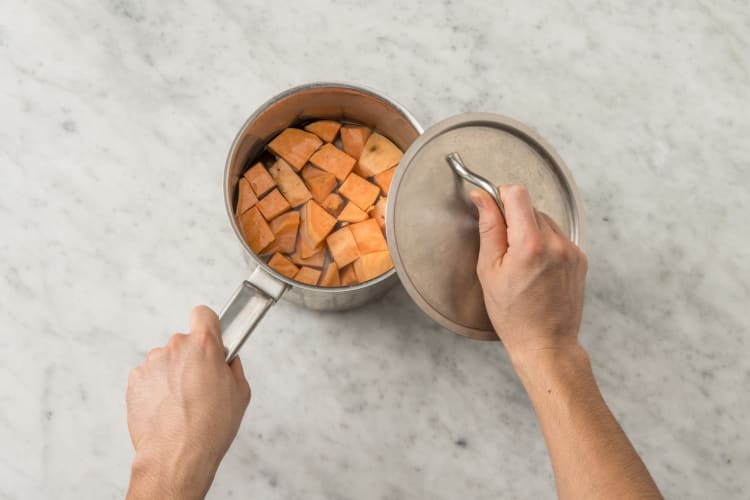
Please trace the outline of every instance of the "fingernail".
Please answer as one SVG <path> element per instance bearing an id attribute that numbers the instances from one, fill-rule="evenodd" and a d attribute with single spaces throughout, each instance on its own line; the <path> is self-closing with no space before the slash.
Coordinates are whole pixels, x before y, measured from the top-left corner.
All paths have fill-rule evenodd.
<path id="1" fill-rule="evenodd" d="M 477 207 L 480 210 L 485 208 L 484 202 L 483 198 L 477 190 L 474 190 L 469 193 L 470 198 L 472 201 Z"/>

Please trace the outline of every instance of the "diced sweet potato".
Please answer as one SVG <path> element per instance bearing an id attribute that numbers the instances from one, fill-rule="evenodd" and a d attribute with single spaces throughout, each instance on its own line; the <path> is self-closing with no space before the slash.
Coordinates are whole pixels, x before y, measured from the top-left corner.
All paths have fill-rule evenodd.
<path id="1" fill-rule="evenodd" d="M 277 185 L 276 184 L 262 163 L 258 162 L 245 173 L 244 176 L 248 181 L 257 197 L 261 196 Z"/>
<path id="2" fill-rule="evenodd" d="M 307 164 L 301 171 L 302 177 L 307 185 L 313 197 L 318 203 L 322 203 L 331 192 L 335 189 L 337 182 L 335 176 L 331 173 L 327 172 Z"/>
<path id="3" fill-rule="evenodd" d="M 345 267 L 340 269 L 340 273 L 341 286 L 347 286 L 354 285 L 359 283 L 353 265 L 349 265 Z"/>
<path id="4" fill-rule="evenodd" d="M 300 222 L 300 217 L 299 212 L 291 211 L 280 215 L 271 221 L 269 225 L 275 237 L 274 241 L 265 248 L 261 253 L 265 255 L 271 254 L 277 252 L 287 253 L 288 254 L 294 252 L 296 245 L 297 234 Z"/>
<path id="5" fill-rule="evenodd" d="M 319 245 L 333 229 L 336 223 L 336 219 L 327 212 L 314 200 L 311 200 L 306 203 L 301 212 L 300 238 L 303 245 L 307 245 L 311 249 Z M 306 258 L 310 255 L 303 251 L 301 257 Z"/>
<path id="6" fill-rule="evenodd" d="M 330 262 L 323 272 L 319 280 L 318 285 L 320 286 L 333 287 L 337 287 L 341 285 L 338 265 L 334 262 Z"/>
<path id="7" fill-rule="evenodd" d="M 345 152 L 351 156 L 357 159 L 359 158 L 366 142 L 372 131 L 367 127 L 355 125 L 345 125 L 340 129 L 341 135 L 342 145 Z"/>
<path id="8" fill-rule="evenodd" d="M 358 258 L 360 254 L 356 241 L 349 227 L 344 227 L 328 235 L 326 240 L 331 256 L 338 266 L 343 267 L 349 264 Z"/>
<path id="9" fill-rule="evenodd" d="M 378 224 L 383 232 L 385 232 L 387 198 L 381 197 L 375 205 L 370 209 L 369 214 Z"/>
<path id="10" fill-rule="evenodd" d="M 309 124 L 304 127 L 305 130 L 313 133 L 326 142 L 330 143 L 334 141 L 341 127 L 339 122 L 331 120 L 321 120 Z"/>
<path id="11" fill-rule="evenodd" d="M 303 181 L 295 172 L 287 162 L 282 159 L 278 159 L 270 169 L 270 174 L 277 184 L 280 191 L 292 207 L 297 207 L 312 198 L 312 195 Z"/>
<path id="12" fill-rule="evenodd" d="M 314 134 L 295 128 L 287 128 L 274 138 L 267 146 L 269 150 L 289 163 L 294 169 L 298 171 L 305 165 L 312 154 L 319 148 L 322 143 L 321 139 Z"/>
<path id="13" fill-rule="evenodd" d="M 242 232 L 248 244 L 254 253 L 258 253 L 275 239 L 272 231 L 256 206 L 250 209 L 239 216 L 238 221 Z"/>
<path id="14" fill-rule="evenodd" d="M 393 167 L 378 174 L 373 177 L 373 182 L 380 187 L 382 193 L 387 197 L 389 190 L 392 179 L 395 173 L 396 168 Z"/>
<path id="15" fill-rule="evenodd" d="M 347 266 L 339 269 L 339 276 L 341 279 L 341 286 L 346 286 L 355 285 L 360 282 L 357 278 L 357 273 L 354 272 L 354 264 L 350 264 Z"/>
<path id="16" fill-rule="evenodd" d="M 378 174 L 398 164 L 403 155 L 400 149 L 387 138 L 377 133 L 373 133 L 369 137 L 358 161 L 360 169 L 366 174 L 365 177 L 370 177 Z"/>
<path id="17" fill-rule="evenodd" d="M 339 222 L 360 222 L 366 220 L 369 215 L 352 202 L 348 202 L 337 218 Z"/>
<path id="18" fill-rule="evenodd" d="M 271 220 L 283 213 L 290 210 L 291 206 L 278 189 L 274 189 L 258 202 L 257 206 L 263 216 L 267 220 Z"/>
<path id="19" fill-rule="evenodd" d="M 352 173 L 346 179 L 340 186 L 338 191 L 340 195 L 346 198 L 363 210 L 367 210 L 375 201 L 380 191 L 378 187 L 356 174 Z"/>
<path id="20" fill-rule="evenodd" d="M 377 277 L 389 270 L 393 267 L 391 257 L 389 251 L 381 251 L 360 256 L 352 265 L 359 282 L 364 282 Z"/>
<path id="21" fill-rule="evenodd" d="M 330 193 L 321 204 L 321 206 L 334 216 L 340 211 L 343 204 L 343 199 L 339 195 L 335 193 Z"/>
<path id="22" fill-rule="evenodd" d="M 320 270 L 309 267 L 301 267 L 297 273 L 293 278 L 297 281 L 311 285 L 316 285 L 321 274 Z"/>
<path id="23" fill-rule="evenodd" d="M 317 253 L 313 253 L 310 257 L 302 258 L 300 246 L 300 238 L 297 238 L 298 242 L 296 251 L 290 255 L 290 259 L 296 264 L 300 266 L 307 266 L 320 268 L 324 265 L 326 253 L 324 247 L 321 246 Z"/>
<path id="24" fill-rule="evenodd" d="M 238 190 L 238 198 L 235 216 L 238 216 L 250 209 L 256 204 L 258 200 L 249 183 L 244 177 L 239 179 L 237 188 Z"/>
<path id="25" fill-rule="evenodd" d="M 369 219 L 350 225 L 349 227 L 357 243 L 360 253 L 363 255 L 374 252 L 387 251 L 388 247 L 380 227 L 375 219 Z"/>
<path id="26" fill-rule="evenodd" d="M 272 256 L 268 262 L 268 265 L 273 269 L 281 274 L 290 278 L 294 278 L 300 269 L 286 257 L 281 254 L 277 252 Z"/>
<path id="27" fill-rule="evenodd" d="M 357 160 L 348 155 L 332 144 L 328 143 L 324 145 L 310 157 L 310 163 L 322 169 L 335 175 L 338 180 L 344 180 L 351 171 Z"/>

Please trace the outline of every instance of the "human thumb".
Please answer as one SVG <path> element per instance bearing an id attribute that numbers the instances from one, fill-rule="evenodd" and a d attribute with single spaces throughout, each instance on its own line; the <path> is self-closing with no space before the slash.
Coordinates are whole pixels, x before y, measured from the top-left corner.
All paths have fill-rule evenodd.
<path id="1" fill-rule="evenodd" d="M 507 231 L 505 220 L 495 200 L 485 191 L 481 189 L 475 189 L 468 194 L 477 208 L 479 215 L 478 227 L 480 240 L 479 262 L 480 266 L 489 268 L 500 263 L 508 248 Z"/>

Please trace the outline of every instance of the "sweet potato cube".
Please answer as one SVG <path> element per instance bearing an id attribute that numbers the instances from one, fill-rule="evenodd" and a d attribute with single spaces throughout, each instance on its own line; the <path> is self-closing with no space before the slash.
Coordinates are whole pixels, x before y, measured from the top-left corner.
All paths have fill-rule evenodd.
<path id="1" fill-rule="evenodd" d="M 295 128 L 287 128 L 274 138 L 267 146 L 270 151 L 282 158 L 298 171 L 305 165 L 312 154 L 319 148 L 322 143 L 321 139 L 311 133 Z"/>
<path id="2" fill-rule="evenodd" d="M 349 227 L 357 243 L 360 253 L 363 255 L 374 252 L 387 251 L 388 247 L 380 227 L 375 219 L 368 219 L 364 221 L 349 225 Z"/>
<path id="3" fill-rule="evenodd" d="M 319 280 L 318 285 L 320 286 L 333 287 L 337 287 L 341 285 L 338 265 L 334 262 L 330 262 L 323 272 Z"/>
<path id="4" fill-rule="evenodd" d="M 369 212 L 369 216 L 373 218 L 378 224 L 383 232 L 385 232 L 386 212 L 387 202 L 387 198 L 381 197 L 378 201 L 374 206 Z"/>
<path id="5" fill-rule="evenodd" d="M 350 265 L 340 269 L 340 273 L 341 286 L 347 286 L 354 285 L 359 283 L 353 265 Z"/>
<path id="6" fill-rule="evenodd" d="M 321 268 L 324 264 L 325 260 L 325 249 L 322 245 L 317 252 L 306 258 L 302 258 L 300 246 L 300 238 L 297 238 L 298 242 L 296 251 L 289 256 L 292 262 L 300 266 L 305 266 Z"/>
<path id="7" fill-rule="evenodd" d="M 239 179 L 238 186 L 238 198 L 235 216 L 238 216 L 250 209 L 256 204 L 258 200 L 248 181 L 244 177 Z"/>
<path id="8" fill-rule="evenodd" d="M 336 224 L 336 219 L 327 212 L 314 200 L 311 200 L 306 203 L 301 212 L 301 220 L 300 233 L 301 243 L 311 248 L 318 246 L 334 228 Z M 302 252 L 302 257 L 306 258 L 310 255 L 305 255 L 306 252 Z"/>
<path id="9" fill-rule="evenodd" d="M 381 251 L 360 256 L 352 265 L 359 282 L 364 282 L 377 277 L 389 270 L 393 267 L 391 257 L 389 251 Z"/>
<path id="10" fill-rule="evenodd" d="M 309 267 L 301 267 L 297 273 L 294 277 L 294 279 L 300 282 L 311 285 L 317 285 L 318 280 L 321 274 L 320 270 Z"/>
<path id="11" fill-rule="evenodd" d="M 340 186 L 338 191 L 340 195 L 346 198 L 358 206 L 361 210 L 366 210 L 373 205 L 380 191 L 378 187 L 356 174 L 352 173 L 346 179 Z"/>
<path id="12" fill-rule="evenodd" d="M 238 222 L 242 232 L 248 244 L 254 253 L 258 253 L 275 239 L 272 231 L 256 206 L 241 214 L 238 218 Z"/>
<path id="13" fill-rule="evenodd" d="M 338 221 L 343 222 L 360 222 L 365 220 L 368 218 L 368 214 L 355 205 L 353 202 L 348 202 L 344 208 L 338 216 Z"/>
<path id="14" fill-rule="evenodd" d="M 362 151 L 367 140 L 371 133 L 371 130 L 367 127 L 355 125 L 345 125 L 340 129 L 341 135 L 342 145 L 345 152 L 351 156 L 357 159 L 361 156 Z"/>
<path id="15" fill-rule="evenodd" d="M 313 133 L 326 142 L 330 143 L 334 141 L 341 127 L 339 122 L 331 120 L 321 120 L 308 124 L 303 128 L 307 131 Z"/>
<path id="16" fill-rule="evenodd" d="M 273 269 L 281 274 L 290 278 L 294 278 L 300 269 L 286 257 L 281 254 L 277 252 L 272 256 L 268 262 L 268 265 Z"/>
<path id="17" fill-rule="evenodd" d="M 322 169 L 335 175 L 338 180 L 344 180 L 351 171 L 357 160 L 348 155 L 332 144 L 328 143 L 324 145 L 310 157 L 310 163 Z"/>
<path id="18" fill-rule="evenodd" d="M 247 179 L 257 197 L 261 196 L 277 185 L 276 184 L 262 163 L 258 162 L 244 174 L 244 178 Z"/>
<path id="19" fill-rule="evenodd" d="M 331 192 L 335 189 L 337 182 L 335 176 L 331 173 L 327 172 L 307 164 L 301 171 L 302 177 L 307 185 L 313 197 L 318 203 L 322 203 Z"/>
<path id="20" fill-rule="evenodd" d="M 333 215 L 337 215 L 343 205 L 343 199 L 339 195 L 335 193 L 330 193 L 320 205 L 324 208 Z"/>
<path id="21" fill-rule="evenodd" d="M 312 195 L 303 181 L 295 172 L 287 162 L 282 159 L 278 159 L 270 169 L 270 174 L 277 184 L 280 191 L 292 207 L 297 207 L 312 198 Z"/>
<path id="22" fill-rule="evenodd" d="M 349 264 L 358 258 L 360 254 L 356 241 L 349 227 L 344 227 L 328 235 L 326 239 L 327 245 L 333 259 L 338 266 L 343 267 Z"/>
<path id="23" fill-rule="evenodd" d="M 373 182 L 380 187 L 381 190 L 384 195 L 387 196 L 389 191 L 390 185 L 396 169 L 397 168 L 393 167 L 378 174 L 373 177 Z"/>
<path id="24" fill-rule="evenodd" d="M 278 189 L 274 189 L 258 202 L 257 206 L 263 216 L 267 220 L 271 220 L 283 213 L 290 210 L 291 206 Z"/>
<path id="25" fill-rule="evenodd" d="M 365 177 L 370 177 L 378 174 L 398 164 L 403 155 L 401 150 L 387 138 L 377 133 L 373 133 L 369 137 L 358 161 L 360 169 L 366 174 Z"/>
<path id="26" fill-rule="evenodd" d="M 269 225 L 275 237 L 274 241 L 265 248 L 261 253 L 266 255 L 278 252 L 290 254 L 295 251 L 297 235 L 300 222 L 300 217 L 299 212 L 291 211 L 280 215 L 271 221 Z"/>

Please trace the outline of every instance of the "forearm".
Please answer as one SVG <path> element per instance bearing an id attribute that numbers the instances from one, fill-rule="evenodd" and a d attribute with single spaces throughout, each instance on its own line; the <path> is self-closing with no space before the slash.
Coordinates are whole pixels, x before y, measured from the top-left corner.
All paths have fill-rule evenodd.
<path id="1" fill-rule="evenodd" d="M 558 350 L 540 351 L 531 354 L 511 356 L 515 368 L 535 408 L 549 451 L 556 480 L 559 497 L 563 499 L 570 498 L 661 498 L 656 486 L 637 453 L 606 405 L 597 386 L 586 352 L 578 344 Z"/>

